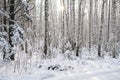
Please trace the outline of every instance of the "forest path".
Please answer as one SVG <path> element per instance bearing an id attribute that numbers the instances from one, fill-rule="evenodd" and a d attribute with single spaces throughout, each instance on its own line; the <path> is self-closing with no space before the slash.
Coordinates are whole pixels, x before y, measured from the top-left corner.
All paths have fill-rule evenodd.
<path id="1" fill-rule="evenodd" d="M 85 73 L 81 74 L 66 76 L 68 75 L 64 75 L 64 77 L 63 77 L 59 75 L 59 77 L 55 77 L 51 79 L 45 79 L 48 80 L 89 80 L 87 79 L 92 80 L 120 80 L 120 68 L 116 68 L 116 69 L 109 70 L 99 71 L 92 71 L 94 72 L 89 71 Z M 61 78 L 60 79 L 60 77 L 61 77 Z"/>
<path id="2" fill-rule="evenodd" d="M 120 66 L 116 65 L 115 67 L 112 67 L 112 69 L 108 67 L 102 68 L 102 66 L 100 70 L 100 68 L 96 69 L 95 68 L 94 70 L 90 68 L 94 66 L 89 66 L 88 64 L 88 67 L 82 67 L 76 66 L 79 68 L 76 70 L 60 71 L 56 70 L 48 70 L 47 67 L 49 64 L 49 62 L 46 66 L 45 64 L 42 68 L 39 68 L 34 66 L 30 68 L 26 69 L 28 70 L 22 73 L 22 74 L 16 71 L 17 72 L 13 72 L 13 65 L 11 65 L 12 63 L 2 61 L 1 59 L 0 62 L 0 80 L 120 80 Z M 80 70 L 78 69 L 85 69 L 85 71 L 83 70 L 78 71 Z M 96 64 L 91 63 L 94 65 Z M 12 67 L 9 67 L 10 66 Z M 9 71 L 11 72 L 8 72 Z"/>

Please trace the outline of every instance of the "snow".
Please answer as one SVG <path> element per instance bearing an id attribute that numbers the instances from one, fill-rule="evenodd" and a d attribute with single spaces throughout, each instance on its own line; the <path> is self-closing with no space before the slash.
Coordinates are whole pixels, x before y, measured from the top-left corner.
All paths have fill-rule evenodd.
<path id="1" fill-rule="evenodd" d="M 9 19 L 10 18 L 9 14 L 5 11 L 1 9 L 0 12 L 0 16 L 4 16 Z"/>
<path id="2" fill-rule="evenodd" d="M 5 65 L 4 63 L 7 63 L 0 60 L 0 64 L 4 64 L 3 66 L 0 66 L 0 80 L 89 80 L 119 80 L 120 78 L 120 58 L 116 59 L 110 58 L 96 58 L 92 56 L 94 58 L 88 58 L 88 56 L 86 56 L 86 59 L 84 54 L 84 58 L 80 59 L 81 58 L 75 58 L 69 59 L 63 56 L 65 55 L 63 55 L 58 54 L 56 58 L 48 59 L 39 59 L 37 58 L 39 54 L 40 53 L 34 53 L 31 58 L 29 57 L 28 59 L 28 53 L 27 55 L 25 54 L 23 55 L 27 57 L 23 57 L 19 59 L 14 62 L 10 62 L 9 64 Z M 19 57 L 21 55 L 20 53 Z"/>
<path id="3" fill-rule="evenodd" d="M 7 37 L 8 39 L 8 33 L 4 31 L 2 32 L 0 32 L 0 49 L 3 49 L 0 51 L 3 51 L 5 53 L 9 53 L 9 49 L 10 45 L 9 45 L 8 41 Z M 9 55 L 10 54 L 6 54 L 6 59 Z M 0 27 L 3 28 L 1 27 L 6 27 L 2 25 Z"/>
<path id="4" fill-rule="evenodd" d="M 30 9 L 29 5 L 28 1 L 29 2 L 28 0 L 21 0 L 22 2 L 23 7 L 24 11 L 23 15 L 25 19 L 26 18 L 28 20 L 32 21 L 32 17 L 28 14 Z"/>
<path id="5" fill-rule="evenodd" d="M 10 25 L 11 29 L 13 30 L 9 33 L 13 36 L 11 36 L 12 44 L 16 46 L 15 47 L 20 44 L 20 45 L 24 43 L 25 39 L 24 33 L 25 34 L 23 29 L 21 27 L 16 21 L 14 25 Z M 0 44 L 1 54 L 4 53 L 5 57 L 5 59 L 9 59 L 10 57 L 10 55 L 14 54 L 14 51 L 13 51 L 10 53 L 11 50 L 13 50 L 10 45 L 9 41 L 9 37 L 8 32 L 7 32 L 3 30 L 3 31 L 0 32 Z M 6 25 L 0 25 L 1 30 L 7 27 L 10 27 Z"/>
<path id="6" fill-rule="evenodd" d="M 23 15 L 26 19 L 32 21 L 32 17 L 28 14 L 25 12 L 24 11 Z"/>
<path id="7" fill-rule="evenodd" d="M 26 7 L 28 7 L 28 5 L 27 0 L 22 0 L 22 4 Z"/>
<path id="8" fill-rule="evenodd" d="M 13 45 L 19 44 L 23 44 L 21 43 L 24 42 L 25 36 L 24 35 L 24 31 L 18 23 L 16 22 L 15 24 L 10 26 L 13 30 L 11 34 L 13 34 L 12 38 L 11 36 L 12 42 Z"/>

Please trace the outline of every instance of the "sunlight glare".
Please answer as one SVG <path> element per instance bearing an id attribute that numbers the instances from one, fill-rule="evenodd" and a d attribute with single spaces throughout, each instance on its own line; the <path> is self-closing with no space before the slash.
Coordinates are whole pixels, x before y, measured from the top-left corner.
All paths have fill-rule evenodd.
<path id="1" fill-rule="evenodd" d="M 61 2 L 60 0 L 57 0 L 57 12 L 59 13 L 64 11 L 65 9 L 65 8 Z"/>

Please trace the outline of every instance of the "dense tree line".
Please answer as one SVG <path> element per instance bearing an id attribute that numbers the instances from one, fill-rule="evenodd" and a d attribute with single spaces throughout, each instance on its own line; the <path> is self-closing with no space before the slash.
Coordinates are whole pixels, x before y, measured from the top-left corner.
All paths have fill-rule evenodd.
<path id="1" fill-rule="evenodd" d="M 82 57 L 82 52 L 83 48 L 87 48 L 89 52 L 89 54 L 93 54 L 92 53 L 93 48 L 97 50 L 96 55 L 97 53 L 98 57 L 104 57 L 108 53 L 110 57 L 117 58 L 120 52 L 119 47 L 120 49 L 120 1 L 118 0 L 65 0 L 3 0 L 1 1 L 0 2 L 0 48 L 2 48 L 3 54 L 3 59 L 9 59 L 14 60 L 14 55 L 16 54 L 15 49 L 15 47 L 19 48 L 19 53 L 21 49 L 22 50 L 26 53 L 30 53 L 31 54 L 37 51 L 40 54 L 47 57 L 53 57 L 59 52 L 56 52 L 58 49 L 60 54 L 66 54 L 67 51 L 71 51 L 68 55 L 73 55 L 78 57 Z"/>
<path id="2" fill-rule="evenodd" d="M 119 54 L 119 43 L 120 39 L 119 36 L 120 28 L 119 30 L 120 8 L 120 1 L 118 0 L 88 0 L 90 1 L 84 0 L 56 0 L 58 1 L 53 0 L 52 2 L 52 0 L 46 1 L 48 0 L 43 0 L 45 1 L 39 1 L 41 5 L 39 6 L 40 10 L 40 16 L 39 14 L 40 19 L 41 20 L 37 23 L 41 25 L 40 26 L 42 30 L 41 34 L 43 34 L 42 36 L 38 36 L 44 38 L 44 40 L 41 38 L 42 41 L 45 41 L 44 48 L 44 53 L 46 54 L 46 50 L 50 50 L 49 51 L 47 54 L 53 54 L 51 47 L 52 48 L 60 49 L 63 54 L 68 50 L 73 51 L 74 51 L 74 55 L 78 56 L 82 56 L 82 52 L 81 54 L 82 48 L 86 47 L 91 53 L 91 49 L 94 47 L 98 50 L 97 55 L 100 57 L 104 57 L 108 52 L 111 57 L 116 58 Z M 42 18 L 43 14 L 45 17 L 45 21 L 44 19 L 43 21 L 44 17 Z M 70 45 L 68 48 L 67 45 L 70 44 Z M 44 7 L 44 4 L 42 3 L 46 3 Z M 45 10 L 44 10 L 41 8 L 45 8 Z M 41 22 L 45 22 L 45 24 L 43 23 Z M 45 14 L 43 13 L 44 11 L 45 13 Z M 42 26 L 46 25 L 45 26 L 45 27 Z M 45 29 L 45 34 L 44 32 Z"/>

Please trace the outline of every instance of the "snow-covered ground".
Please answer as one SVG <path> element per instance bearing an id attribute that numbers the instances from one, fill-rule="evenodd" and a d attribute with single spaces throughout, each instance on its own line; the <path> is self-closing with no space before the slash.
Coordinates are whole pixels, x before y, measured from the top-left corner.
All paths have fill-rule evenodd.
<path id="1" fill-rule="evenodd" d="M 47 59 L 41 60 L 43 59 L 38 60 L 35 55 L 29 60 L 25 63 L 20 62 L 18 61 L 17 63 L 13 62 L 7 62 L 7 63 L 0 60 L 0 80 L 89 80 L 120 80 L 120 58 L 116 59 L 110 58 L 101 59 L 103 58 L 91 58 L 85 57 L 82 59 L 79 58 L 67 59 L 64 57 L 60 55 L 58 57 L 51 59 Z"/>

